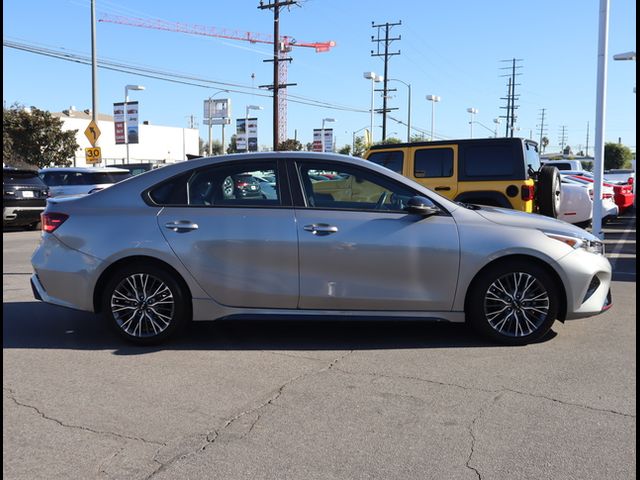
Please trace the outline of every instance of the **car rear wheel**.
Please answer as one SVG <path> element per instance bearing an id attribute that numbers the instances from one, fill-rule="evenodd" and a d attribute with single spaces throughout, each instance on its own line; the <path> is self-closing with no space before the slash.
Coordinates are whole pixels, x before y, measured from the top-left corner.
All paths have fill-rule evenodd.
<path id="1" fill-rule="evenodd" d="M 134 264 L 120 269 L 109 280 L 104 291 L 102 308 L 106 318 L 119 335 L 131 342 L 145 345 L 158 343 L 177 333 L 190 319 L 190 309 L 188 303 L 188 297 L 183 286 L 168 271 L 153 265 Z"/>
<path id="2" fill-rule="evenodd" d="M 539 213 L 557 219 L 560 208 L 561 196 L 561 179 L 559 170 L 555 167 L 546 166 L 541 169 L 538 177 L 537 190 L 537 198 Z"/>
<path id="3" fill-rule="evenodd" d="M 522 345 L 539 340 L 549 331 L 557 316 L 559 300 L 554 279 L 540 266 L 522 261 L 515 261 L 494 266 L 483 272 L 473 283 L 466 307 L 467 319 L 475 330 L 495 341 L 510 345 Z"/>

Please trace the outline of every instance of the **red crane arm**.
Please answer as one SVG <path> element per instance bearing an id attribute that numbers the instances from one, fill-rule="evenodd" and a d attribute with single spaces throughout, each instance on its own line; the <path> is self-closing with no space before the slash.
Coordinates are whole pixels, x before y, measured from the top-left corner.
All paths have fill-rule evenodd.
<path id="1" fill-rule="evenodd" d="M 183 33 L 235 40 L 246 41 L 253 43 L 273 44 L 274 40 L 272 35 L 258 33 L 245 31 L 233 30 L 202 25 L 168 21 L 157 19 L 150 19 L 103 14 L 98 21 L 102 22 L 120 24 L 144 28 L 178 32 Z M 281 37 L 282 49 L 286 50 L 292 47 L 306 47 L 313 48 L 318 52 L 326 52 L 336 45 L 335 41 L 319 42 L 297 42 L 294 38 L 285 36 Z"/>

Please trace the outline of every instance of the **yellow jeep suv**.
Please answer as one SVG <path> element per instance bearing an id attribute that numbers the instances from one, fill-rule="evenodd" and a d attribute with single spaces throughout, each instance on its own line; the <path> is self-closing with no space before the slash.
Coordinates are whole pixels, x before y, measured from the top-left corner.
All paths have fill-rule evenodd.
<path id="1" fill-rule="evenodd" d="M 472 204 L 488 205 L 509 208 L 532 213 L 538 213 L 557 218 L 560 202 L 561 182 L 559 171 L 554 167 L 541 167 L 537 146 L 536 142 L 520 138 L 487 138 L 483 139 L 471 139 L 377 145 L 372 147 L 364 154 L 364 158 L 404 175 L 452 200 Z"/>

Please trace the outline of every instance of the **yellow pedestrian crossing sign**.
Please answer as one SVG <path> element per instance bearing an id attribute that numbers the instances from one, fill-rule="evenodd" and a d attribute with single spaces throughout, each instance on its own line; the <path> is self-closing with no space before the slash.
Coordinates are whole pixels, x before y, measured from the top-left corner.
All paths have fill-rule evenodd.
<path id="1" fill-rule="evenodd" d="M 101 133 L 96 122 L 92 120 L 87 128 L 84 132 L 85 135 L 91 144 L 91 145 L 95 147 L 95 145 Z"/>

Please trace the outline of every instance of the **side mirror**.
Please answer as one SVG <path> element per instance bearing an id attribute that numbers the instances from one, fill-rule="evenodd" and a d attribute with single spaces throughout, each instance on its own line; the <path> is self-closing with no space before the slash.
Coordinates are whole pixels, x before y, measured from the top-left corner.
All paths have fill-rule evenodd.
<path id="1" fill-rule="evenodd" d="M 403 209 L 409 213 L 416 214 L 426 217 L 431 216 L 438 214 L 440 210 L 432 201 L 425 197 L 419 196 L 414 196 L 407 201 L 407 206 Z"/>

